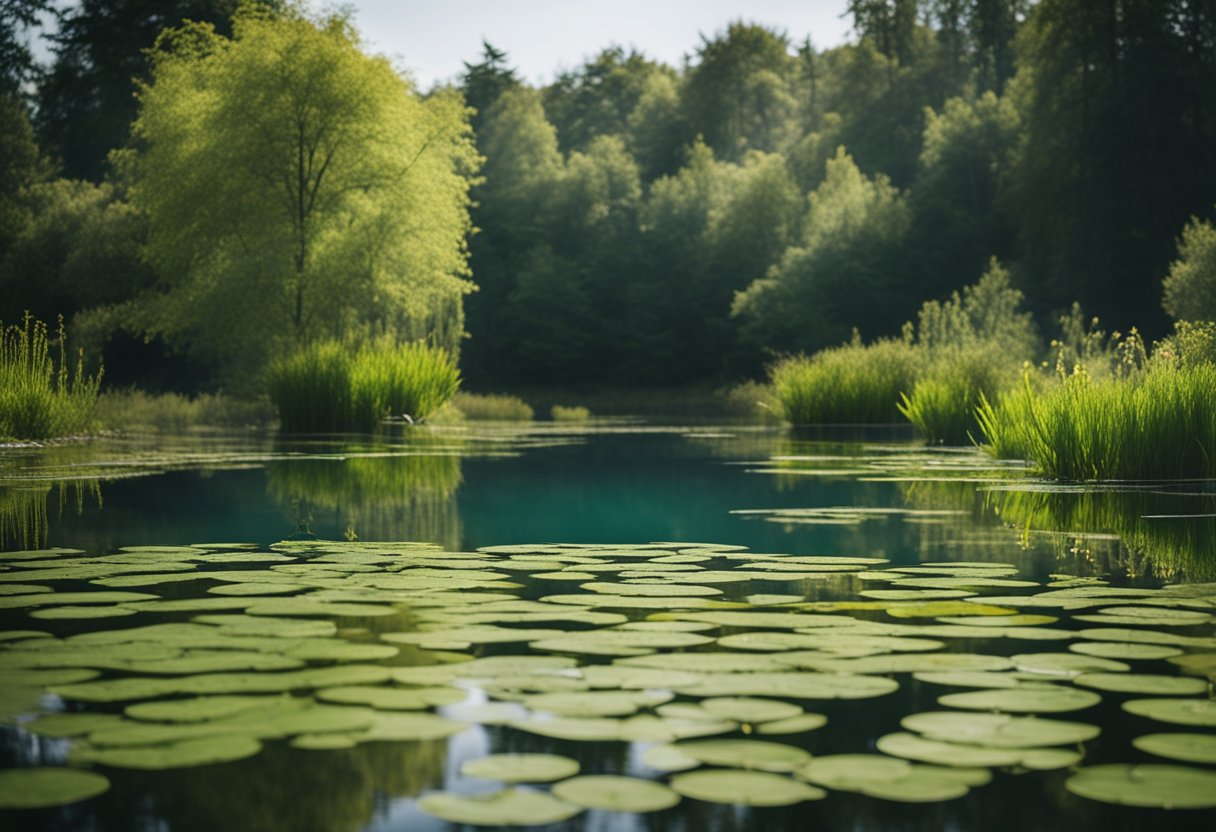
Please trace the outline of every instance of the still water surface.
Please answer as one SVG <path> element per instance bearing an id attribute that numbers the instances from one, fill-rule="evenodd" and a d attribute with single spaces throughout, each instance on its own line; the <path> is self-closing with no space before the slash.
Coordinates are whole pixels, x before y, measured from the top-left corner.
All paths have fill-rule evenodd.
<path id="1" fill-rule="evenodd" d="M 1096 578 L 1120 589 L 1213 580 L 1212 525 L 1216 504 L 1209 482 L 1082 490 L 1044 488 L 1018 466 L 996 466 L 975 452 L 926 450 L 900 431 L 804 436 L 768 428 L 698 428 L 617 424 L 580 428 L 532 427 L 421 430 L 380 440 L 340 437 L 289 441 L 257 436 L 197 436 L 112 439 L 81 446 L 0 451 L 0 551 L 64 547 L 102 556 L 132 546 L 179 546 L 216 541 L 249 542 L 264 548 L 285 539 L 431 542 L 455 553 L 514 544 L 638 544 L 673 541 L 747 547 L 753 554 L 886 558 L 880 569 L 959 561 L 1011 565 L 999 574 L 1040 587 L 976 588 L 981 595 L 1006 596 L 1046 591 L 1045 583 Z M 269 740 L 257 755 L 223 764 L 155 771 L 96 765 L 112 782 L 103 796 L 57 809 L 0 812 L 3 829 L 174 830 L 436 830 L 459 828 L 418 811 L 418 797 L 439 791 L 494 792 L 498 784 L 460 774 L 462 763 L 495 753 L 557 753 L 579 761 L 582 774 L 623 774 L 669 783 L 673 775 L 648 767 L 640 757 L 654 742 L 560 740 L 507 725 L 473 724 L 445 740 L 365 742 L 346 749 L 312 751 Z M 547 828 L 566 830 L 899 830 L 1216 828 L 1216 811 L 1115 807 L 1066 792 L 1069 770 L 1026 771 L 997 767 L 990 782 L 955 800 L 899 803 L 832 789 L 825 799 L 772 808 L 744 808 L 685 797 L 678 806 L 647 815 L 591 810 Z M 863 699 L 787 699 L 828 719 L 821 729 L 762 738 L 805 749 L 816 756 L 870 752 L 910 714 L 944 710 L 937 698 L 970 689 L 932 684 L 898 671 L 894 693 Z M 886 624 L 936 625 L 935 617 L 900 619 L 877 607 L 827 610 L 789 604 L 868 601 L 861 591 L 904 586 L 847 573 L 812 579 L 711 583 L 727 599 L 760 611 L 828 612 Z M 1083 745 L 1082 767 L 1111 763 L 1172 764 L 1132 747 L 1134 737 L 1156 732 L 1216 733 L 1212 727 L 1179 727 L 1128 714 L 1120 706 L 1138 694 L 1103 692 L 1097 705 L 1045 716 L 1099 725 L 1101 734 Z M 33 619 L 26 609 L 0 609 L 0 630 L 39 630 L 57 637 L 190 620 L 193 613 L 142 611 L 130 616 L 79 620 Z M 25 730 L 29 709 L 0 726 L 0 768 L 61 765 L 77 740 L 50 739 Z M 945 651 L 998 657 L 1066 651 L 1070 639 L 947 638 Z M 523 570 L 509 575 L 521 600 L 580 592 L 581 581 L 541 580 Z M 408 610 L 391 623 L 348 616 L 334 619 L 343 633 L 410 629 Z M 180 599 L 205 596 L 206 580 L 129 589 Z M 538 654 L 525 643 L 491 643 L 456 651 L 478 656 Z M 682 609 L 679 595 L 664 606 L 606 609 L 638 622 Z M 39 708 L 120 713 L 122 704 L 86 704 L 45 696 Z M 1200 640 L 1216 636 L 1211 622 L 1150 628 Z M 1054 629 L 1097 627 L 1071 617 L 1096 610 L 1026 609 L 1058 617 Z M 1162 659 L 1131 661 L 1134 673 L 1179 676 L 1178 667 Z M 452 655 L 411 648 L 394 665 L 427 664 Z M 720 572 L 749 564 L 716 555 L 695 567 Z M 614 657 L 557 651 L 584 664 L 608 664 Z M 104 589 L 81 581 L 55 581 L 54 591 Z M 721 626 L 705 633 L 712 638 L 745 631 Z M 470 683 L 471 704 L 491 698 Z M 1213 652 L 1198 640 L 1183 653 Z M 580 630 L 587 625 L 519 624 Z"/>

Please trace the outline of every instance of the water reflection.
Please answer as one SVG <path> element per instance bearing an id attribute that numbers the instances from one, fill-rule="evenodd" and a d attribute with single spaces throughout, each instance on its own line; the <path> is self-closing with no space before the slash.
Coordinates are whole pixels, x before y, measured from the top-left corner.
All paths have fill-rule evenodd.
<path id="1" fill-rule="evenodd" d="M 1172 579 L 1205 580 L 1216 578 L 1216 494 L 1207 483 L 1189 483 L 1154 487 L 1089 489 L 1074 488 L 998 489 L 985 492 L 985 500 L 1000 519 L 1020 530 L 1024 540 L 1051 535 L 1061 556 L 1088 565 L 1096 572 L 1125 573 L 1131 578 L 1146 575 Z"/>

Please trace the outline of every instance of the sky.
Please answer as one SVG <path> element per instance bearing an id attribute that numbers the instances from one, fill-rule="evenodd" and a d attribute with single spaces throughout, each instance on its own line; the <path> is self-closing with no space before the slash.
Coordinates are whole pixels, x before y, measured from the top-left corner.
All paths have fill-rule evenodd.
<path id="1" fill-rule="evenodd" d="M 786 32 L 795 44 L 809 35 L 816 48 L 834 47 L 849 38 L 850 22 L 843 16 L 848 0 L 649 0 L 357 0 L 342 5 L 355 9 L 354 19 L 368 50 L 392 58 L 395 64 L 410 71 L 421 90 L 454 79 L 463 72 L 463 61 L 477 62 L 481 57 L 483 37 L 503 52 L 525 81 L 547 84 L 561 70 L 574 69 L 608 45 L 632 46 L 651 58 L 676 66 L 701 43 L 701 34 L 711 37 L 735 19 L 764 24 Z"/>

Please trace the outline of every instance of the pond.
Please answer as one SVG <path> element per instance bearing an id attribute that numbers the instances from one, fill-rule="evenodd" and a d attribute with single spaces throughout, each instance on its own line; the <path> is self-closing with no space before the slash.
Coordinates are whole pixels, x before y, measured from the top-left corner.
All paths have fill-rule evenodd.
<path id="1" fill-rule="evenodd" d="M 386 437 L 135 436 L 0 452 L 0 827 L 25 830 L 443 830 L 484 823 L 556 830 L 887 830 L 1216 828 L 1216 548 L 1216 490 L 1208 481 L 1062 488 L 969 449 L 928 449 L 899 429 L 799 434 L 777 428 L 596 422 L 591 424 L 417 428 Z"/>

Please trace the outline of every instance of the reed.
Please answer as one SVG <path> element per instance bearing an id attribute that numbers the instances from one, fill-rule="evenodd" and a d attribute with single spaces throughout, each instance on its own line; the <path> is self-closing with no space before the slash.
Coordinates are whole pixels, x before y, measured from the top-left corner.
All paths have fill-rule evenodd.
<path id="1" fill-rule="evenodd" d="M 500 394 L 475 394 L 462 391 L 457 393 L 453 400 L 455 406 L 466 419 L 492 421 L 532 421 L 535 415 L 532 407 L 519 397 Z"/>
<path id="2" fill-rule="evenodd" d="M 590 410 L 584 406 L 571 406 L 553 405 L 550 410 L 550 416 L 553 421 L 558 422 L 585 422 L 590 420 L 592 415 Z"/>
<path id="3" fill-rule="evenodd" d="M 38 439 L 82 433 L 90 427 L 100 386 L 102 370 L 91 376 L 85 374 L 83 351 L 78 352 L 74 372 L 69 369 L 64 326 L 60 318 L 53 340 L 47 323 L 34 319 L 27 312 L 22 322 L 5 328 L 0 321 L 0 437 L 19 439 Z M 58 349 L 58 362 L 52 355 L 53 344 Z"/>
<path id="4" fill-rule="evenodd" d="M 401 417 L 416 422 L 424 420 L 454 396 L 460 384 L 459 372 L 452 357 L 444 350 L 419 343 L 400 345 L 380 341 L 355 349 L 337 341 L 324 341 L 308 345 L 270 364 L 267 381 L 268 393 L 279 413 L 281 429 L 288 432 L 314 432 L 373 431 L 388 417 Z"/>
<path id="5" fill-rule="evenodd" d="M 898 404 L 901 393 L 911 390 L 917 373 L 917 356 L 913 347 L 904 340 L 881 340 L 865 346 L 856 340 L 849 344 L 821 351 L 810 357 L 798 356 L 784 359 L 770 369 L 770 379 L 775 397 L 785 419 L 795 425 L 822 424 L 888 423 L 901 420 Z"/>

